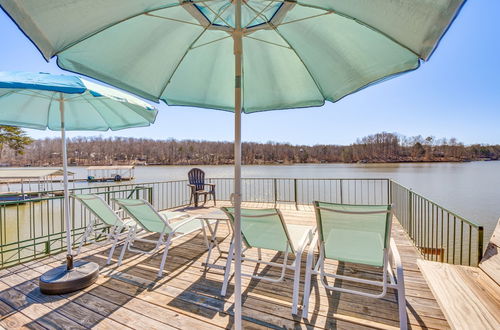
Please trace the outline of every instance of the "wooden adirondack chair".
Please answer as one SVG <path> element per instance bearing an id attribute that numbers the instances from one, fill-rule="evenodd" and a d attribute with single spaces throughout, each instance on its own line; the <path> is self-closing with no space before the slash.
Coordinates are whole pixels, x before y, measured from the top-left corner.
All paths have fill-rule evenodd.
<path id="1" fill-rule="evenodd" d="M 189 184 L 188 185 L 191 189 L 190 205 L 194 201 L 195 207 L 198 207 L 199 196 L 202 195 L 204 196 L 204 205 L 207 201 L 207 195 L 211 195 L 214 202 L 214 206 L 216 205 L 215 188 L 215 184 L 205 183 L 205 172 L 198 168 L 192 168 L 188 173 Z M 209 189 L 205 189 L 206 186 Z"/>

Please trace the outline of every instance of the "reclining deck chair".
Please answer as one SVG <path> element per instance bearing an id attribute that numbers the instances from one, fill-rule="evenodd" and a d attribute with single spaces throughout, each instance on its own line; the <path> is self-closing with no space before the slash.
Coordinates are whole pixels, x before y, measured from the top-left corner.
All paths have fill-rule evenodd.
<path id="1" fill-rule="evenodd" d="M 79 254 L 84 243 L 96 243 L 107 244 L 111 242 L 112 246 L 107 259 L 107 264 L 109 264 L 117 244 L 119 240 L 127 235 L 126 231 L 135 226 L 137 224 L 131 219 L 123 219 L 118 215 L 118 211 L 114 211 L 106 201 L 100 196 L 93 194 L 79 194 L 71 196 L 80 202 L 91 212 L 92 216 L 88 224 L 85 232 L 81 240 L 76 254 Z M 105 226 L 97 230 L 96 225 L 96 220 L 100 220 Z M 98 237 L 106 237 L 106 239 L 98 243 Z M 89 239 L 91 235 L 95 237 L 93 239 Z"/>
<path id="2" fill-rule="evenodd" d="M 286 225 L 280 211 L 276 209 L 241 209 L 241 230 L 244 249 L 257 248 L 258 256 L 257 260 L 252 258 L 242 257 L 242 261 L 249 261 L 253 262 L 281 268 L 281 275 L 279 278 L 275 277 L 267 277 L 244 273 L 241 275 L 249 277 L 272 282 L 280 282 L 284 280 L 286 268 L 294 270 L 294 279 L 292 305 L 292 314 L 297 314 L 297 309 L 299 297 L 299 289 L 301 257 L 305 248 L 311 242 L 314 232 L 313 226 L 297 225 Z M 229 250 L 225 268 L 224 280 L 221 292 L 222 297 L 226 295 L 227 288 L 231 271 L 231 266 L 234 250 L 234 237 L 232 238 Z M 261 257 L 261 249 L 265 249 L 284 253 L 284 258 L 283 263 L 279 263 L 268 261 L 263 261 Z M 223 207 L 222 209 L 227 215 L 234 230 L 234 208 Z M 295 259 L 292 264 L 288 265 L 288 257 L 290 253 L 294 255 Z"/>
<path id="3" fill-rule="evenodd" d="M 121 208 L 135 220 L 140 228 L 149 233 L 156 233 L 160 234 L 158 240 L 139 238 L 136 236 L 137 230 L 137 226 L 131 229 L 123 247 L 119 258 L 118 265 L 121 265 L 126 250 L 147 254 L 155 254 L 163 245 L 165 246 L 158 274 L 158 278 L 162 276 L 165 263 L 171 243 L 175 240 L 200 230 L 203 234 L 205 242 L 208 248 L 209 244 L 205 228 L 205 222 L 197 216 L 192 216 L 178 222 L 172 223 L 173 218 L 179 218 L 174 214 L 185 215 L 185 213 L 175 212 L 159 212 L 155 210 L 153 206 L 146 201 L 141 199 L 114 199 L 121 207 Z M 133 244 L 135 241 L 151 243 L 155 243 L 155 247 L 149 251 L 133 248 Z"/>
<path id="4" fill-rule="evenodd" d="M 314 202 L 318 230 L 308 252 L 306 269 L 303 304 L 303 317 L 308 318 L 308 306 L 311 287 L 311 277 L 313 273 L 320 276 L 321 282 L 326 289 L 376 298 L 381 298 L 385 296 L 388 288 L 397 289 L 397 295 L 400 323 L 400 329 L 407 329 L 406 305 L 404 289 L 403 268 L 394 240 L 390 238 L 392 221 L 391 205 L 352 205 L 318 202 Z M 330 259 L 350 263 L 373 266 L 382 268 L 382 281 L 369 280 L 356 277 L 325 273 L 325 259 Z M 369 293 L 329 285 L 326 281 L 327 277 L 382 287 L 381 293 L 376 294 Z M 316 246 L 319 246 L 319 257 L 317 263 L 313 266 L 314 251 Z M 396 274 L 392 271 L 395 267 Z M 390 283 L 386 280 L 389 276 Z"/>

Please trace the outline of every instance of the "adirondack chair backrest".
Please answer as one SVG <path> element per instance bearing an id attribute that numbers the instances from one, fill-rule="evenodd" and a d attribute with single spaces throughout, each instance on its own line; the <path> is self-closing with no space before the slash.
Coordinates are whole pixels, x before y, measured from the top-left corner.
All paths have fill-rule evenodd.
<path id="1" fill-rule="evenodd" d="M 197 191 L 198 190 L 203 190 L 205 181 L 204 182 L 205 175 L 204 171 L 198 168 L 192 168 L 188 173 L 189 184 L 195 185 Z"/>

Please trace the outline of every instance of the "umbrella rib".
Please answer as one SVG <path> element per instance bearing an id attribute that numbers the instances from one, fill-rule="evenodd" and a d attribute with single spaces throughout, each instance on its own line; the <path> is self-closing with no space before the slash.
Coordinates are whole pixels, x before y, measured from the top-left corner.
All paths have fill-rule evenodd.
<path id="1" fill-rule="evenodd" d="M 191 50 L 194 49 L 214 43 L 225 39 L 233 37 L 230 35 L 227 36 L 223 37 L 213 40 L 209 42 L 204 43 L 196 46 L 192 46 L 191 49 Z"/>
<path id="2" fill-rule="evenodd" d="M 50 113 L 50 109 L 55 96 L 58 94 L 55 91 L 50 99 L 50 100 L 47 111 L 47 126 L 46 124 L 47 128 L 49 124 Z"/>
<path id="3" fill-rule="evenodd" d="M 323 100 L 327 100 L 324 94 L 322 89 L 312 73 L 301 57 L 291 45 L 285 37 L 278 31 L 277 27 L 270 22 L 268 22 L 269 26 L 271 26 L 273 30 L 277 33 L 290 48 L 295 54 L 302 64 L 308 73 L 315 84 L 318 90 L 323 98 Z M 256 10 L 250 6 L 249 6 L 247 2 L 246 4 L 249 8 L 255 12 Z"/>
<path id="4" fill-rule="evenodd" d="M 254 17 L 249 23 L 248 22 L 244 28 L 248 28 L 251 24 L 252 23 L 266 10 L 273 4 L 273 1 L 269 1 L 268 5 L 267 5 L 256 15 Z M 280 0 L 279 2 L 281 2 Z"/>
<path id="5" fill-rule="evenodd" d="M 202 36 L 208 29 L 211 25 L 207 25 L 203 30 L 192 42 L 186 50 L 179 61 L 178 62 L 174 69 L 172 73 L 167 80 L 159 95 L 157 96 L 160 98 L 162 94 L 163 94 L 170 82 L 172 78 L 175 74 L 180 66 L 180 65 L 189 52 L 192 48 L 193 46 Z M 214 18 L 214 21 L 226 11 L 229 6 L 222 11 Z"/>
<path id="6" fill-rule="evenodd" d="M 185 3 L 180 1 L 178 4 L 168 5 L 163 6 L 159 8 L 145 12 L 141 12 L 120 20 L 91 33 L 88 35 L 69 44 L 61 49 L 57 51 L 50 56 L 52 57 L 56 56 L 74 46 L 79 43 L 96 35 L 102 32 L 119 24 L 142 15 L 165 9 L 169 9 L 181 6 Z M 217 1 L 215 0 L 205 0 L 201 1 L 193 0 L 189 3 L 194 3 L 212 1 Z"/>
<path id="7" fill-rule="evenodd" d="M 17 93 L 16 92 L 15 90 L 12 90 L 2 95 L 0 95 L 0 98 L 13 94 Z"/>
<path id="8" fill-rule="evenodd" d="M 149 13 L 144 13 L 144 15 L 148 16 L 162 19 L 169 20 L 182 23 L 189 24 L 197 26 L 202 26 L 201 24 L 197 23 L 190 22 L 182 20 L 169 17 L 166 17 Z"/>
<path id="9" fill-rule="evenodd" d="M 108 125 L 106 120 L 95 106 L 89 101 L 91 100 L 86 99 L 84 95 L 82 95 L 82 99 L 86 101 L 96 112 L 103 121 L 108 128 L 105 130 L 110 129 L 109 125 Z M 112 110 L 112 109 L 108 107 L 105 103 L 98 99 L 98 97 L 93 97 L 96 98 L 108 108 Z"/>
<path id="10" fill-rule="evenodd" d="M 14 94 L 23 95 L 32 97 L 36 97 L 45 99 L 49 99 L 51 98 L 44 95 L 34 91 L 35 90 L 30 90 L 31 94 L 22 90 L 15 90 L 10 93 L 9 94 Z M 0 96 L 1 97 L 8 95 L 8 94 L 3 94 L 5 95 Z M 36 95 L 33 95 L 34 94 Z"/>
<path id="11" fill-rule="evenodd" d="M 245 35 L 245 37 L 251 39 L 255 40 L 272 45 L 273 45 L 284 48 L 289 49 L 291 49 L 291 47 L 289 46 L 280 45 L 280 44 L 272 42 L 258 38 L 250 36 L 251 35 Z"/>
<path id="12" fill-rule="evenodd" d="M 296 2 L 296 4 L 303 7 L 321 10 L 329 11 L 345 18 L 352 20 L 357 23 L 366 27 L 384 36 L 415 55 L 419 58 L 424 58 L 416 52 L 395 39 L 384 32 L 369 24 L 363 21 L 345 13 L 335 10 L 329 10 L 316 5 L 306 4 L 300 2 Z M 276 0 L 262 0 L 267 1 L 276 2 Z"/>
<path id="13" fill-rule="evenodd" d="M 223 10 L 219 16 L 209 5 L 208 5 L 202 1 L 201 3 L 207 7 L 214 15 L 216 15 L 212 23 L 213 25 L 217 19 L 219 19 L 223 21 L 228 27 L 232 27 L 231 26 L 226 20 L 221 17 L 222 13 L 226 11 L 226 9 L 230 7 L 231 6 L 227 5 L 226 6 Z"/>
<path id="14" fill-rule="evenodd" d="M 284 25 L 298 22 L 310 19 L 319 17 L 328 15 L 336 13 L 333 11 L 327 11 L 327 12 L 319 14 L 306 17 L 298 19 L 285 22 L 280 23 L 275 25 L 276 27 Z"/>
<path id="15" fill-rule="evenodd" d="M 103 120 L 106 124 L 110 130 L 114 131 L 130 127 L 129 125 L 123 126 L 119 126 L 116 128 L 111 127 L 107 122 L 100 112 L 89 100 L 84 97 L 82 98 L 87 101 L 90 104 Z M 149 126 L 150 124 L 149 120 L 133 109 L 129 107 L 130 103 L 126 102 L 115 101 L 131 110 L 146 121 L 147 122 L 143 125 L 139 126 L 134 125 L 134 127 L 142 127 Z M 113 113 L 125 121 L 127 120 L 106 103 L 105 103 L 103 98 L 99 97 L 94 97 L 94 98 Z M 112 99 L 106 98 L 107 99 L 111 100 Z"/>

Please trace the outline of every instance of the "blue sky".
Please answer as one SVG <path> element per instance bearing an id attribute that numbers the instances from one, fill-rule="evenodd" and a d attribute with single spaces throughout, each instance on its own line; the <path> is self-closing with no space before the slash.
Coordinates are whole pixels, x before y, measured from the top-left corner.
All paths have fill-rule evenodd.
<path id="1" fill-rule="evenodd" d="M 273 141 L 297 144 L 350 144 L 360 137 L 382 131 L 395 132 L 410 136 L 417 135 L 443 137 L 454 137 L 467 144 L 477 143 L 500 144 L 500 21 L 498 15 L 500 11 L 500 0 L 469 0 L 429 61 L 424 63 L 420 69 L 353 94 L 334 104 L 328 102 L 322 108 L 315 108 L 265 112 L 243 116 L 243 140 L 261 142 Z M 233 115 L 227 112 L 181 107 L 171 107 L 161 104 L 157 123 L 151 127 L 132 129 L 115 132 L 95 133 L 71 132 L 68 136 L 127 136 L 160 139 L 191 139 L 216 141 L 233 139 Z M 64 72 L 57 67 L 54 60 L 48 64 L 31 43 L 4 13 L 0 10 L 0 70 L 40 71 L 53 73 Z M 37 138 L 59 136 L 58 132 L 27 130 L 30 136 Z"/>

